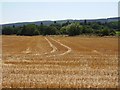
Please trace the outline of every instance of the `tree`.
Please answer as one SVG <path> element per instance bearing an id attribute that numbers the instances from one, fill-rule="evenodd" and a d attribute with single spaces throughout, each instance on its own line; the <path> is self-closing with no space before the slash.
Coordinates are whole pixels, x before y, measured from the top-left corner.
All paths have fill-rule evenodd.
<path id="1" fill-rule="evenodd" d="M 65 26 L 60 29 L 60 33 L 64 35 L 68 34 L 67 29 L 67 27 Z"/>
<path id="2" fill-rule="evenodd" d="M 101 36 L 101 30 L 95 30 L 94 29 L 93 34 L 100 36 Z"/>
<path id="3" fill-rule="evenodd" d="M 89 26 L 87 25 L 83 25 L 82 34 L 89 34 L 93 33 L 93 29 Z"/>
<path id="4" fill-rule="evenodd" d="M 118 22 L 109 22 L 107 25 L 109 28 L 117 30 L 118 28 Z"/>
<path id="5" fill-rule="evenodd" d="M 13 28 L 15 28 L 15 25 L 13 25 Z"/>
<path id="6" fill-rule="evenodd" d="M 58 34 L 57 31 L 58 33 L 58 29 L 56 27 L 52 26 L 48 26 L 47 29 L 44 30 L 44 35 L 54 35 Z"/>
<path id="7" fill-rule="evenodd" d="M 108 22 L 104 23 L 98 22 L 86 22 L 86 20 L 80 24 L 80 22 L 78 21 L 70 23 L 69 21 L 70 20 L 66 21 L 67 22 L 62 24 L 62 25 L 58 23 L 57 24 L 55 20 L 54 23 L 48 26 L 44 25 L 42 21 L 41 24 L 39 26 L 34 24 L 29 24 L 21 26 L 14 26 L 16 25 L 8 26 L 3 26 L 2 29 L 2 34 L 7 35 L 13 35 L 11 34 L 22 35 L 28 36 L 37 35 L 60 35 L 58 34 L 73 36 L 82 34 L 89 35 L 93 34 L 101 36 L 114 35 L 115 35 L 120 31 L 119 27 L 120 21 L 114 22 Z"/>
<path id="8" fill-rule="evenodd" d="M 69 36 L 73 36 L 78 35 L 82 33 L 82 26 L 79 25 L 79 23 L 73 23 L 71 24 L 66 27 L 67 29 L 67 31 Z"/>
<path id="9" fill-rule="evenodd" d="M 49 26 L 46 26 L 42 24 L 39 26 L 38 27 L 38 31 L 39 31 L 41 35 L 45 35 L 46 31 L 48 27 Z"/>
<path id="10" fill-rule="evenodd" d="M 66 26 L 70 24 L 71 24 L 68 19 L 67 22 L 66 22 L 61 25 L 63 26 L 61 27 Z"/>
<path id="11" fill-rule="evenodd" d="M 35 35 L 33 33 L 37 28 L 35 24 L 27 24 L 29 25 L 24 25 L 21 32 L 22 35 L 30 36 Z"/>
<path id="12" fill-rule="evenodd" d="M 40 35 L 40 32 L 37 30 L 36 29 L 33 33 L 33 35 Z"/>
<path id="13" fill-rule="evenodd" d="M 18 30 L 16 34 L 17 35 L 23 35 L 21 34 L 22 30 Z"/>
<path id="14" fill-rule="evenodd" d="M 115 30 L 111 29 L 109 32 L 109 35 L 115 36 L 116 34 Z"/>
<path id="15" fill-rule="evenodd" d="M 54 24 L 56 24 L 56 21 L 54 21 Z"/>
<path id="16" fill-rule="evenodd" d="M 43 22 L 41 22 L 41 25 L 43 25 Z"/>
<path id="17" fill-rule="evenodd" d="M 2 32 L 2 34 L 6 35 L 10 35 L 14 34 L 14 31 L 13 27 L 7 26 L 8 27 L 3 27 Z"/>
<path id="18" fill-rule="evenodd" d="M 59 31 L 60 30 L 62 26 L 60 24 L 56 23 L 57 24 L 51 24 L 50 26 L 56 27 Z"/>
<path id="19" fill-rule="evenodd" d="M 91 22 L 90 28 L 91 26 L 94 30 L 98 30 L 102 29 L 101 25 L 97 24 L 99 23 L 94 22 L 92 24 Z"/>
<path id="20" fill-rule="evenodd" d="M 84 20 L 84 25 L 88 24 L 87 23 L 87 20 Z"/>
<path id="21" fill-rule="evenodd" d="M 19 33 L 21 33 L 21 35 L 28 35 L 26 33 L 27 32 L 26 25 L 25 25 L 21 28 L 21 31 Z M 18 32 L 17 33 L 18 33 Z"/>
<path id="22" fill-rule="evenodd" d="M 106 29 L 102 29 L 100 32 L 102 37 L 103 36 L 108 36 L 110 32 L 109 29 L 105 28 Z"/>

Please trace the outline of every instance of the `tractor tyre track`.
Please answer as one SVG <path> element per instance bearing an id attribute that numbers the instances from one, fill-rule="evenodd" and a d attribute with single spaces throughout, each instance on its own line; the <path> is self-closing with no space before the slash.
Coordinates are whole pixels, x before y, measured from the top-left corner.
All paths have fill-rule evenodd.
<path id="1" fill-rule="evenodd" d="M 52 40 L 64 47 L 67 48 L 67 51 L 63 52 L 65 53 L 57 54 L 57 56 L 61 56 L 69 53 L 73 50 L 71 48 L 65 45 L 60 42 L 59 42 L 52 38 L 49 38 Z"/>
<path id="2" fill-rule="evenodd" d="M 49 44 L 52 49 L 53 50 L 49 52 L 52 53 L 53 53 L 58 50 L 49 40 L 45 37 L 45 39 Z M 49 53 L 44 53 L 47 54 Z"/>

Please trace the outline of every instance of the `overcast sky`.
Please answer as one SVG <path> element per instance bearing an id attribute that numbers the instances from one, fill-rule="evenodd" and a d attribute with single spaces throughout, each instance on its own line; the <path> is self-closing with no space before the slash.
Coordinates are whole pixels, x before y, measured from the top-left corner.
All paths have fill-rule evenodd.
<path id="1" fill-rule="evenodd" d="M 52 2 L 47 2 L 47 0 L 44 1 L 46 2 L 34 2 L 37 1 L 36 0 L 29 2 L 14 2 L 14 0 L 10 2 L 7 2 L 8 0 L 5 3 L 5 0 L 4 1 L 3 3 L 2 1 L 0 6 L 1 6 L 0 10 L 2 14 L 0 16 L 2 20 L 0 20 L 1 21 L 0 23 L 7 23 L 24 22 L 38 21 L 45 20 L 56 20 L 73 19 L 91 19 L 102 18 L 117 17 L 118 15 L 118 0 L 106 0 L 99 2 L 100 1 L 91 0 L 91 2 L 87 0 L 82 0 L 78 2 L 78 0 L 73 0 L 74 2 L 71 1 L 71 0 L 64 2 L 54 2 L 54 0 L 50 1 Z"/>

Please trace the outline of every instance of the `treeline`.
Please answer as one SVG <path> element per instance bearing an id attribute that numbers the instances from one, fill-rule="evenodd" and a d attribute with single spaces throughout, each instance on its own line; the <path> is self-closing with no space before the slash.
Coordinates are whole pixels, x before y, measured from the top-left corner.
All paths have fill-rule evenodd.
<path id="1" fill-rule="evenodd" d="M 103 36 L 116 35 L 116 31 L 118 31 L 118 22 L 100 23 L 102 22 L 87 22 L 86 20 L 82 23 L 76 22 L 72 22 L 72 23 L 68 21 L 66 23 L 60 24 L 58 24 L 55 20 L 54 23 L 48 26 L 44 25 L 45 24 L 41 22 L 41 24 L 40 25 L 30 24 L 22 26 L 4 26 L 2 29 L 2 34 L 5 35 L 12 35 L 14 34 L 23 36 L 27 36 L 42 35 L 67 35 L 71 36 L 80 35 L 94 35 Z"/>

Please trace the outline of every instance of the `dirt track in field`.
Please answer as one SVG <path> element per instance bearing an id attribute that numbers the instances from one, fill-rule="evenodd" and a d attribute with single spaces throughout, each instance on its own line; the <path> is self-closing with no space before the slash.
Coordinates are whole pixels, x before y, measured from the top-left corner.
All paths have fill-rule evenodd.
<path id="1" fill-rule="evenodd" d="M 34 88 L 72 88 L 70 87 L 77 88 L 90 88 L 88 87 L 97 88 L 95 87 L 102 88 L 106 87 L 105 88 L 109 87 L 110 88 L 117 87 L 118 85 L 118 41 L 117 37 L 85 37 L 81 36 L 73 37 L 51 36 L 31 36 L 33 37 L 25 36 L 4 36 L 2 37 L 3 43 L 2 42 L 3 54 L 3 71 L 2 84 L 3 88 L 16 87 L 21 88 L 19 87 Z"/>

